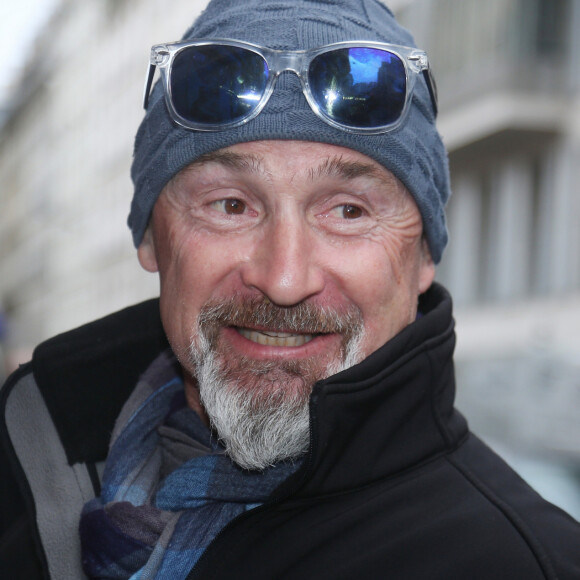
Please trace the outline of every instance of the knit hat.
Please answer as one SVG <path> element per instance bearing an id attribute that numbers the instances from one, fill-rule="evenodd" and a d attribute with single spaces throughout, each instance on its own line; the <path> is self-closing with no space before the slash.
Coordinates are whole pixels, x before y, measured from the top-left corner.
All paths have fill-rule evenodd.
<path id="1" fill-rule="evenodd" d="M 401 180 L 414 197 L 422 217 L 424 231 L 434 262 L 438 263 L 448 239 L 444 209 L 450 194 L 447 155 L 435 125 L 435 116 L 427 85 L 421 77 L 416 83 L 410 109 L 404 123 L 395 130 L 376 135 L 351 133 L 330 126 L 313 113 L 304 97 L 299 79 L 292 73 L 283 73 L 278 79 L 271 97 L 263 111 L 252 120 L 241 126 L 221 131 L 203 132 L 185 129 L 175 124 L 168 113 L 161 83 L 157 83 L 151 93 L 147 111 L 137 133 L 131 173 L 135 189 L 128 224 L 132 231 L 135 247 L 140 244 L 154 205 L 163 188 L 174 175 L 204 154 L 238 143 L 262 140 L 299 140 L 326 143 L 345 147 L 361 152 L 381 164 Z M 297 50 L 314 48 L 336 42 L 351 40 L 379 41 L 414 47 L 414 41 L 409 32 L 398 24 L 390 10 L 378 0 L 212 0 L 183 38 L 228 38 L 246 41 L 276 49 Z"/>

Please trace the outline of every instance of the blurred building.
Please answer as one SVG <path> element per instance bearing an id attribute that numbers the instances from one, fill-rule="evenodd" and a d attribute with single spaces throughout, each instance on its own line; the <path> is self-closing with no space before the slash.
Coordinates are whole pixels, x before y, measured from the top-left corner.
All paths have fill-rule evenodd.
<path id="1" fill-rule="evenodd" d="M 126 223 L 132 192 L 129 171 L 134 136 L 142 115 L 142 93 L 151 44 L 179 38 L 194 17 L 205 5 L 204 0 L 172 2 L 168 18 L 168 4 L 162 0 L 60 0 L 49 24 L 38 39 L 35 54 L 10 102 L 2 104 L 0 135 L 0 309 L 5 314 L 7 330 L 4 344 L 9 365 L 28 358 L 37 341 L 157 293 L 156 277 L 145 273 L 138 265 Z"/>
<path id="2" fill-rule="evenodd" d="M 565 473 L 560 481 L 566 490 L 580 469 L 580 122 L 580 0 L 387 0 L 429 54 L 436 73 L 440 99 L 439 126 L 450 153 L 454 194 L 448 211 L 451 241 L 437 276 L 454 294 L 458 332 L 458 401 L 475 431 L 493 440 L 509 454 L 541 464 L 542 475 Z M 4 105 L 0 122 L 0 307 L 5 319 L 4 352 L 10 361 L 26 358 L 39 340 L 157 293 L 156 277 L 140 271 L 125 223 L 132 192 L 129 173 L 133 137 L 142 115 L 140 103 L 150 44 L 179 38 L 206 0 L 83 0 L 63 0 L 37 44 L 37 52 L 10 103 Z"/>
<path id="3" fill-rule="evenodd" d="M 522 460 L 522 471 L 541 460 L 544 477 L 560 477 L 577 484 L 580 476 L 580 0 L 408 0 L 395 3 L 399 18 L 414 32 L 418 44 L 427 49 L 435 71 L 440 97 L 439 127 L 449 150 L 454 195 L 448 207 L 450 242 L 437 276 L 450 289 L 455 300 L 458 335 L 457 361 L 458 405 L 466 414 L 473 429 Z M 580 505 L 577 494 L 574 500 L 578 518 Z"/>

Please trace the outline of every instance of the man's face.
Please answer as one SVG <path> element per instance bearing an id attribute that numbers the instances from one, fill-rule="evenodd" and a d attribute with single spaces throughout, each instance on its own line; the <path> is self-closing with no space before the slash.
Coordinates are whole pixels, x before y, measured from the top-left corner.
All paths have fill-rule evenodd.
<path id="1" fill-rule="evenodd" d="M 205 410 L 228 446 L 227 421 L 213 416 L 224 406 L 246 406 L 245 414 L 260 416 L 259 424 L 282 408 L 284 416 L 298 411 L 307 424 L 308 397 L 314 382 L 367 357 L 415 319 L 418 295 L 430 286 L 435 269 L 422 238 L 422 221 L 413 198 L 390 172 L 366 156 L 350 149 L 323 144 L 291 141 L 263 141 L 236 145 L 207 156 L 184 170 L 167 185 L 156 203 L 149 228 L 139 249 L 140 263 L 149 271 L 159 271 L 161 284 L 161 314 L 168 338 L 183 367 L 188 401 L 193 408 Z M 234 397 L 236 402 L 205 394 L 217 382 Z M 274 453 L 267 461 L 246 461 L 247 467 L 260 467 L 289 453 Z M 272 438 L 256 431 L 252 438 Z"/>

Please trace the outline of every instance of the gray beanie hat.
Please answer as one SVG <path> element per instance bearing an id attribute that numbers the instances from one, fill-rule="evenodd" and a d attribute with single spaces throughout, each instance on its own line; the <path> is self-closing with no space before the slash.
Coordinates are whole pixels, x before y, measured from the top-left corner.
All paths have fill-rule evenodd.
<path id="1" fill-rule="evenodd" d="M 424 230 L 433 260 L 438 264 L 447 241 L 444 207 L 450 195 L 447 154 L 435 126 L 434 112 L 426 83 L 421 79 L 416 83 L 410 110 L 403 124 L 393 131 L 376 135 L 350 133 L 330 126 L 312 112 L 303 94 L 299 80 L 294 73 L 285 73 L 279 77 L 269 102 L 258 116 L 242 126 L 217 132 L 203 132 L 184 129 L 173 122 L 167 110 L 161 84 L 157 83 L 151 94 L 147 111 L 137 133 L 131 173 L 135 189 L 128 224 L 132 231 L 135 247 L 140 244 L 154 205 L 163 188 L 173 176 L 202 155 L 237 143 L 262 140 L 287 139 L 320 142 L 346 147 L 360 152 L 377 161 L 401 180 L 414 197 L 422 217 Z M 390 10 L 377 0 L 213 0 L 182 38 L 229 38 L 246 41 L 276 49 L 297 50 L 314 48 L 331 43 L 350 40 L 378 41 L 409 46 L 415 46 L 411 34 L 396 22 Z"/>

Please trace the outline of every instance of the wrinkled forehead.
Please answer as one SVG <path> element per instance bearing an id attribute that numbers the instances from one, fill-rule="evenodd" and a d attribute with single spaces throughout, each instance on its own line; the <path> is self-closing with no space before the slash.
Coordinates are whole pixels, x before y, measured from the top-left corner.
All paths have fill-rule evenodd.
<path id="1" fill-rule="evenodd" d="M 185 188 L 209 177 L 228 176 L 246 178 L 251 181 L 256 179 L 279 186 L 294 186 L 300 183 L 316 185 L 324 182 L 344 185 L 348 188 L 363 179 L 384 190 L 386 195 L 399 197 L 416 206 L 415 200 L 402 182 L 389 170 L 371 158 L 353 149 L 322 143 L 291 140 L 284 141 L 271 140 L 236 144 L 203 155 L 178 172 L 168 183 L 164 189 L 164 193 Z"/>

